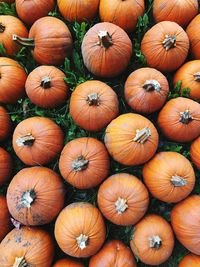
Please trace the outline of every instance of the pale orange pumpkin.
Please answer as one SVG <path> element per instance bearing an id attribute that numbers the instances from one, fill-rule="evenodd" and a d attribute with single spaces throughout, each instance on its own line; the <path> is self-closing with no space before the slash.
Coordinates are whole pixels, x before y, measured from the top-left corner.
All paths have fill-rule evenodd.
<path id="1" fill-rule="evenodd" d="M 190 154 L 192 161 L 199 170 L 200 168 L 200 138 L 199 136 L 196 140 L 195 139 L 191 145 L 190 150 Z"/>
<path id="2" fill-rule="evenodd" d="M 187 255 L 183 257 L 183 258 L 179 264 L 178 267 L 199 267 L 200 265 L 200 256 L 198 256 L 194 254 L 191 254 L 191 253 Z"/>

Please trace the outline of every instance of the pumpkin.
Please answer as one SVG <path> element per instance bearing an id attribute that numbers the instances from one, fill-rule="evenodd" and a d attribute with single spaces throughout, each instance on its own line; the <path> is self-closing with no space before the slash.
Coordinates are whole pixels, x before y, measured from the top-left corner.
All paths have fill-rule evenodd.
<path id="1" fill-rule="evenodd" d="M 199 231 L 200 211 L 200 196 L 196 195 L 192 195 L 174 206 L 171 212 L 171 223 L 176 236 L 180 243 L 185 247 L 191 252 L 195 254 L 200 255 L 200 235 Z"/>
<path id="2" fill-rule="evenodd" d="M 13 104 L 15 103 L 21 98 L 25 95 L 25 83 L 27 76 L 26 72 L 25 71 L 21 65 L 14 60 L 4 57 L 0 57 L 0 71 L 1 75 L 0 84 L 0 103 L 7 104 Z"/>
<path id="3" fill-rule="evenodd" d="M 160 72 L 155 69 L 151 68 L 140 68 L 131 73 L 128 77 L 126 81 L 124 90 L 125 98 L 129 106 L 134 110 L 140 113 L 151 113 L 156 111 L 160 109 L 164 104 L 166 100 L 168 93 L 169 89 L 169 85 L 167 80 L 165 76 Z"/>
<path id="4" fill-rule="evenodd" d="M 25 266 L 50 267 L 54 256 L 54 246 L 49 234 L 43 230 L 36 228 L 23 227 L 20 229 L 15 229 L 10 232 L 3 240 L 0 244 L 0 266 L 5 266 L 20 267 Z"/>
<path id="5" fill-rule="evenodd" d="M 66 181 L 75 187 L 81 189 L 86 189 L 94 187 L 101 183 L 108 175 L 109 171 L 110 164 L 109 157 L 108 153 L 103 143 L 94 138 L 88 137 L 84 137 L 82 138 L 78 138 L 73 140 L 66 144 L 61 153 L 59 161 L 59 169 L 62 176 Z"/>
<path id="6" fill-rule="evenodd" d="M 143 15 L 144 13 L 145 6 L 144 5 L 144 0 L 133 0 L 127 1 L 121 0 L 123 1 L 113 0 L 108 0 L 110 1 L 104 0 L 100 0 L 100 4 L 99 11 L 101 21 L 114 23 L 123 29 L 128 32 L 132 32 L 135 30 L 138 18 L 138 17 Z"/>
<path id="7" fill-rule="evenodd" d="M 84 63 L 88 70 L 95 75 L 101 77 L 107 78 L 111 78 L 116 76 L 122 73 L 127 67 L 130 61 L 132 53 L 132 44 L 130 39 L 124 30 L 118 26 L 108 22 L 103 22 L 96 24 L 88 30 L 83 39 L 82 45 L 81 49 Z"/>
<path id="8" fill-rule="evenodd" d="M 124 245 L 122 241 L 118 240 L 112 240 L 108 242 L 104 246 L 96 255 L 92 256 L 89 263 L 89 267 L 107 267 L 111 266 L 120 267 L 137 267 L 136 263 L 135 262 L 134 257 L 132 253 L 128 247 Z"/>
<path id="9" fill-rule="evenodd" d="M 12 165 L 12 160 L 10 154 L 4 149 L 0 147 L 0 186 L 2 185 L 10 179 L 12 171 L 13 163 Z"/>
<path id="10" fill-rule="evenodd" d="M 110 155 L 118 162 L 125 165 L 137 165 L 142 164 L 149 160 L 155 153 L 157 149 L 158 145 L 158 134 L 156 129 L 154 125 L 146 118 L 140 115 L 131 113 L 121 115 L 115 119 L 107 126 L 104 141 Z"/>
<path id="11" fill-rule="evenodd" d="M 187 56 L 189 48 L 189 41 L 188 37 L 186 33 L 177 23 L 168 21 L 164 21 L 158 23 L 145 33 L 141 43 L 141 50 L 146 59 L 147 63 L 150 67 L 156 68 L 158 70 L 166 72 L 171 72 L 175 70 L 181 66 L 184 62 Z"/>
<path id="12" fill-rule="evenodd" d="M 151 160 L 144 165 L 142 173 L 143 175 L 144 181 L 147 187 L 153 196 L 158 199 L 165 202 L 178 202 L 182 200 L 188 196 L 194 188 L 195 182 L 195 174 L 191 164 L 189 160 L 180 154 L 176 152 L 160 152 L 154 156 Z"/>
<path id="13" fill-rule="evenodd" d="M 62 210 L 57 219 L 55 225 L 55 237 L 58 244 L 61 249 L 67 254 L 71 256 L 79 258 L 83 258 L 91 256 L 97 253 L 103 244 L 105 240 L 106 231 L 105 226 L 102 215 L 98 209 L 91 204 L 84 202 L 79 202 L 75 203 L 72 203 Z"/>
<path id="14" fill-rule="evenodd" d="M 0 0 L 0 2 L 3 2 L 11 4 L 12 3 L 16 1 L 14 0 Z"/>
<path id="15" fill-rule="evenodd" d="M 62 260 L 58 260 L 53 266 L 54 267 L 84 267 L 84 265 L 82 263 L 75 261 L 71 259 L 60 259 Z"/>
<path id="16" fill-rule="evenodd" d="M 120 173 L 111 176 L 104 181 L 101 185 L 98 192 L 98 204 L 99 208 L 104 216 L 113 223 L 119 225 L 133 225 L 139 221 L 144 215 L 148 209 L 149 199 L 148 191 L 142 182 L 136 177 L 132 175 L 125 173 Z"/>
<path id="17" fill-rule="evenodd" d="M 199 170 L 200 168 L 200 137 L 198 137 L 191 145 L 190 150 L 190 154 L 192 161 Z"/>
<path id="18" fill-rule="evenodd" d="M 167 1 L 169 0 L 154 0 L 153 5 L 153 14 L 154 18 L 157 22 L 166 21 L 172 21 L 177 23 L 181 26 L 183 27 L 187 25 L 198 13 L 198 0 L 183 0 L 179 1 L 173 0 Z"/>
<path id="19" fill-rule="evenodd" d="M 1 242 L 3 238 L 7 235 L 12 228 L 11 219 L 10 221 L 10 216 L 7 205 L 6 198 L 4 196 L 0 196 L 0 242 Z"/>
<path id="20" fill-rule="evenodd" d="M 131 248 L 135 255 L 144 263 L 150 265 L 156 266 L 166 261 L 171 255 L 173 250 L 174 244 L 174 237 L 173 232 L 169 223 L 164 219 L 160 216 L 154 214 L 150 214 L 142 219 L 134 228 L 134 231 L 130 243 Z"/>
<path id="21" fill-rule="evenodd" d="M 23 162 L 27 165 L 32 165 L 30 166 L 39 165 L 43 165 L 49 163 L 54 160 L 56 156 L 60 153 L 63 147 L 64 135 L 60 127 L 53 121 L 47 118 L 43 117 L 31 117 L 20 122 L 14 130 L 12 144 L 13 142 L 13 148 L 15 152 L 22 162 Z"/>
<path id="22" fill-rule="evenodd" d="M 9 115 L 7 111 L 4 107 L 0 106 L 0 126 L 1 124 L 0 131 L 0 142 L 5 140 L 6 139 L 7 139 L 10 134 L 12 126 L 11 120 Z"/>
<path id="23" fill-rule="evenodd" d="M 178 266 L 179 267 L 199 267 L 200 265 L 200 256 L 198 256 L 193 254 L 189 254 L 185 256 L 181 261 Z"/>
<path id="24" fill-rule="evenodd" d="M 92 20 L 94 18 L 98 11 L 99 4 L 99 0 L 57 0 L 57 4 L 60 12 L 61 14 L 66 20 L 71 21 L 78 21 L 76 22 L 88 21 Z"/>
<path id="25" fill-rule="evenodd" d="M 199 28 L 200 18 L 200 14 L 198 14 L 190 23 L 187 28 L 186 31 L 189 38 L 190 44 L 190 49 L 192 54 L 195 59 L 200 59 L 200 32 Z"/>
<path id="26" fill-rule="evenodd" d="M 157 121 L 159 126 L 165 137 L 171 140 L 179 142 L 189 142 L 191 141 L 200 135 L 200 104 L 190 99 L 185 98 L 181 97 L 177 97 L 177 98 L 169 100 L 160 112 Z"/>
<path id="27" fill-rule="evenodd" d="M 31 101 L 36 105 L 43 108 L 53 108 L 58 107 L 63 104 L 66 100 L 68 91 L 68 87 L 64 81 L 65 75 L 62 71 L 57 68 L 53 66 L 39 66 L 30 73 L 26 81 L 25 88 L 26 88 L 26 92 Z"/>
<path id="28" fill-rule="evenodd" d="M 13 41 L 24 46 L 29 47 L 33 50 L 33 56 L 36 61 L 41 64 L 46 65 L 44 64 L 51 65 L 59 65 L 63 63 L 65 57 L 69 57 L 72 51 L 73 44 L 72 41 L 72 37 L 70 32 L 66 24 L 58 18 L 48 16 L 39 19 L 33 24 L 29 32 L 29 38 L 22 38 L 22 36 L 15 34 L 13 36 Z M 48 26 L 51 25 L 51 27 Z"/>
<path id="29" fill-rule="evenodd" d="M 77 86 L 73 92 L 70 99 L 70 114 L 75 122 L 81 127 L 86 130 L 91 131 L 99 131 L 106 126 L 115 118 L 116 118 L 119 112 L 119 104 L 117 96 L 115 92 L 106 84 L 100 81 L 87 81 Z"/>

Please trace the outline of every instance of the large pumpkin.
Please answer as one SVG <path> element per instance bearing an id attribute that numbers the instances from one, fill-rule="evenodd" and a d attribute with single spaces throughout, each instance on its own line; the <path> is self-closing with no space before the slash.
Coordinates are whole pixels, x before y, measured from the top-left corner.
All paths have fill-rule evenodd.
<path id="1" fill-rule="evenodd" d="M 71 96 L 70 101 L 70 113 L 74 121 L 81 127 L 89 131 L 98 131 L 106 126 L 115 118 L 116 118 L 119 112 L 119 105 L 117 96 L 115 92 L 106 84 L 100 81 L 86 81 L 78 86 L 74 91 Z"/>
<path id="2" fill-rule="evenodd" d="M 94 25 L 95 26 L 91 27 L 84 37 L 82 44 L 82 54 L 84 63 L 88 70 L 94 74 L 100 77 L 110 78 L 118 75 L 122 73 L 127 67 L 130 61 L 132 53 L 132 45 L 131 41 L 125 31 L 118 26 L 111 23 L 106 22 L 102 22 Z"/>
<path id="3" fill-rule="evenodd" d="M 171 72 L 175 70 L 181 66 L 185 60 L 187 56 L 189 48 L 189 41 L 188 37 L 186 33 L 177 23 L 168 21 L 164 21 L 156 24 L 150 30 L 146 32 L 143 38 L 141 45 L 141 50 L 145 57 L 148 65 L 161 71 L 167 72 Z"/>
<path id="4" fill-rule="evenodd" d="M 179 142 L 189 142 L 191 141 L 200 135 L 200 104 L 190 99 L 185 98 L 181 97 L 178 97 L 167 102 L 160 112 L 158 118 L 158 125 L 166 137 L 171 140 Z"/>
<path id="5" fill-rule="evenodd" d="M 108 153 L 103 143 L 94 138 L 82 137 L 84 138 L 78 138 L 73 140 L 66 144 L 61 153 L 59 161 L 59 167 L 61 174 L 66 181 L 75 187 L 81 189 L 85 189 L 94 187 L 101 183 L 108 175 L 109 171 L 110 164 L 109 157 Z"/>
<path id="6" fill-rule="evenodd" d="M 105 140 L 105 144 L 111 156 L 117 161 L 125 165 L 137 165 L 142 164 L 149 160 L 155 153 L 157 149 L 158 143 L 158 134 L 156 129 L 152 123 L 146 118 L 137 114 L 130 113 L 121 115 L 115 119 L 108 125 L 106 129 Z"/>
<path id="7" fill-rule="evenodd" d="M 27 165 L 43 165 L 48 163 L 52 161 L 61 151 L 63 147 L 64 135 L 60 127 L 56 123 L 49 119 L 44 117 L 31 117 L 20 122 L 17 126 L 14 131 L 13 138 L 13 147 L 15 152 L 20 159 Z"/>
<path id="8" fill-rule="evenodd" d="M 200 256 L 198 256 L 194 254 L 189 254 L 185 256 L 181 261 L 178 266 L 179 267 L 199 267 L 200 265 Z"/>
<path id="9" fill-rule="evenodd" d="M 0 126 L 1 124 L 0 131 L 0 142 L 5 140 L 6 139 L 7 139 L 10 134 L 12 125 L 10 117 L 7 111 L 4 107 L 0 106 Z"/>
<path id="10" fill-rule="evenodd" d="M 199 170 L 200 168 L 200 138 L 199 136 L 196 140 L 195 139 L 191 145 L 190 150 L 190 154 L 192 161 Z"/>
<path id="11" fill-rule="evenodd" d="M 158 199 L 165 202 L 178 202 L 182 200 L 188 196 L 194 188 L 195 182 L 195 174 L 190 161 L 180 154 L 176 152 L 160 152 L 154 156 L 151 160 L 144 165 L 143 171 L 143 175 L 144 181 L 147 187 L 153 196 Z"/>
<path id="12" fill-rule="evenodd" d="M 10 215 L 8 209 L 6 199 L 4 196 L 0 196 L 0 242 L 1 242 L 3 238 L 7 235 L 12 228 L 12 224 L 10 219 Z"/>
<path id="13" fill-rule="evenodd" d="M 150 265 L 154 265 L 156 266 L 166 261 L 171 255 L 173 250 L 174 244 L 174 237 L 173 232 L 169 223 L 164 219 L 160 216 L 153 214 L 151 214 L 142 219 L 134 228 L 134 231 L 130 242 L 131 248 L 135 255 L 144 263 Z"/>
<path id="14" fill-rule="evenodd" d="M 151 113 L 156 111 L 160 109 L 164 104 L 166 100 L 168 93 L 169 89 L 169 85 L 167 80 L 165 76 L 160 72 L 155 69 L 151 68 L 140 68 L 130 74 L 127 79 L 125 84 L 125 88 L 124 95 L 125 93 L 125 98 L 129 106 L 134 110 L 140 113 Z"/>
<path id="15" fill-rule="evenodd" d="M 148 209 L 149 199 L 148 191 L 142 182 L 136 177 L 132 175 L 124 173 L 120 173 L 111 176 L 105 180 L 99 189 L 98 194 L 98 205 L 103 215 L 109 220 L 113 223 L 119 225 L 133 225 L 139 221 L 144 215 Z"/>
<path id="16" fill-rule="evenodd" d="M 106 231 L 105 226 L 102 215 L 98 209 L 91 204 L 84 202 L 78 202 L 76 203 L 72 203 L 62 210 L 57 219 L 55 225 L 55 237 L 58 244 L 61 249 L 67 254 L 71 256 L 79 258 L 83 258 L 91 256 L 95 254 L 100 249 L 103 244 L 105 240 Z"/>
<path id="17" fill-rule="evenodd" d="M 200 30 L 199 26 L 200 20 L 200 14 L 198 14 L 190 23 L 187 28 L 186 31 L 189 38 L 190 44 L 190 49 L 192 54 L 195 59 L 200 59 Z"/>
<path id="18" fill-rule="evenodd" d="M 11 176 L 13 164 L 12 165 L 12 160 L 10 154 L 4 149 L 0 147 L 0 186 L 9 180 Z"/>
<path id="19" fill-rule="evenodd" d="M 75 261 L 71 259 L 60 259 L 62 260 L 58 260 L 52 267 L 84 267 L 84 265 L 82 263 Z"/>

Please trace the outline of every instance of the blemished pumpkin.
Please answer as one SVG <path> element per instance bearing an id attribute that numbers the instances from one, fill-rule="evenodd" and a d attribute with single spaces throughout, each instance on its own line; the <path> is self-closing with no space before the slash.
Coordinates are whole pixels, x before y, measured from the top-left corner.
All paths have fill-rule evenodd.
<path id="1" fill-rule="evenodd" d="M 186 33 L 177 23 L 168 21 L 164 21 L 158 23 L 145 33 L 141 43 L 141 50 L 146 59 L 148 65 L 159 70 L 163 72 L 171 72 L 179 68 L 184 62 L 188 54 L 189 46 L 189 41 L 188 37 Z"/>
<path id="2" fill-rule="evenodd" d="M 69 205 L 64 209 L 62 210 L 57 219 L 55 225 L 55 237 L 58 244 L 62 251 L 71 256 L 78 258 L 82 258 L 89 257 L 97 253 L 104 243 L 106 234 L 106 230 L 103 218 L 100 212 L 96 207 L 91 204 L 84 202 L 77 202 Z"/>
<path id="3" fill-rule="evenodd" d="M 67 85 L 64 81 L 65 75 L 61 70 L 53 66 L 44 66 L 44 65 L 36 68 L 29 74 L 25 84 L 26 92 L 31 101 L 36 105 L 43 108 L 55 108 L 60 106 L 66 102 L 68 91 L 69 89 Z"/>
<path id="4" fill-rule="evenodd" d="M 75 261 L 71 259 L 60 259 L 62 260 L 58 260 L 53 266 L 54 267 L 84 267 L 84 265 L 82 263 Z"/>
<path id="5" fill-rule="evenodd" d="M 20 122 L 15 129 L 13 134 L 13 138 L 12 142 L 14 151 L 21 161 L 28 165 L 34 166 L 35 165 L 43 165 L 51 162 L 61 151 L 63 147 L 64 139 L 64 135 L 61 129 L 55 122 L 48 118 L 42 117 L 30 117 Z"/>
<path id="6" fill-rule="evenodd" d="M 118 162 L 125 165 L 140 165 L 151 159 L 156 152 L 158 145 L 158 141 L 159 137 L 156 129 L 152 122 L 146 118 L 140 115 L 132 113 L 128 113 L 119 116 L 115 119 L 107 126 L 104 141 L 110 155 Z"/>
<path id="7" fill-rule="evenodd" d="M 137 267 L 134 257 L 131 251 L 122 241 L 118 240 L 112 240 L 108 242 L 103 246 L 103 247 L 96 255 L 92 256 L 89 263 L 89 267 L 107 267 L 111 266 L 120 267 Z"/>
<path id="8" fill-rule="evenodd" d="M 88 137 L 89 138 L 85 137 L 79 138 L 73 140 L 66 144 L 61 153 L 59 161 L 59 169 L 62 176 L 66 181 L 75 187 L 81 189 L 86 189 L 94 187 L 101 183 L 108 175 L 110 166 L 110 162 L 108 153 L 103 143 L 98 140 L 94 138 Z"/>
<path id="9" fill-rule="evenodd" d="M 200 59 L 200 30 L 199 26 L 200 20 L 200 14 L 198 14 L 190 23 L 186 29 L 186 32 L 189 38 L 190 44 L 190 50 L 192 55 L 194 59 Z"/>
<path id="10" fill-rule="evenodd" d="M 9 233 L 12 228 L 12 224 L 10 219 L 10 215 L 8 209 L 6 199 L 6 197 L 1 195 L 0 198 L 0 243 L 4 237 Z"/>
<path id="11" fill-rule="evenodd" d="M 119 112 L 119 105 L 118 98 L 116 94 L 112 88 L 105 83 L 100 81 L 94 80 L 92 81 L 87 81 L 77 86 L 73 92 L 70 99 L 70 114 L 75 122 L 82 128 L 89 131 L 99 131 L 106 126 L 115 118 L 116 118 Z"/>
<path id="12" fill-rule="evenodd" d="M 98 206 L 102 213 L 104 217 L 113 223 L 117 225 L 122 225 L 126 226 L 129 225 L 133 225 L 139 221 L 143 217 L 146 212 L 148 208 L 149 202 L 149 195 L 147 190 L 144 184 L 136 177 L 132 175 L 125 173 L 120 173 L 111 176 L 104 181 L 101 185 L 98 191 Z"/>
<path id="13" fill-rule="evenodd" d="M 178 97 L 169 101 L 168 101 L 159 113 L 157 123 L 166 138 L 173 141 L 182 142 L 189 142 L 196 138 L 200 135 L 200 104 L 193 100 L 182 97 Z"/>
<path id="14" fill-rule="evenodd" d="M 108 0 L 110 1 L 104 0 L 100 0 L 99 14 L 100 16 L 101 21 L 114 23 L 123 29 L 128 32 L 132 32 L 135 30 L 138 18 L 138 17 L 143 15 L 145 7 L 144 0 L 131 0 L 127 1 L 123 0 Z"/>
<path id="15" fill-rule="evenodd" d="M 197 139 L 192 142 L 190 149 L 190 154 L 192 161 L 199 170 L 200 170 L 200 137 L 197 138 Z"/>
<path id="16" fill-rule="evenodd" d="M 156 266 L 165 262 L 171 256 L 174 246 L 174 237 L 172 229 L 169 223 L 165 219 L 160 216 L 154 214 L 150 214 L 142 219 L 134 228 L 134 231 L 130 243 L 131 248 L 134 254 L 144 263 L 150 265 Z"/>
<path id="17" fill-rule="evenodd" d="M 198 256 L 194 254 L 190 254 L 192 253 L 188 254 L 185 256 L 183 258 L 180 262 L 178 266 L 179 267 L 199 267 L 200 265 L 200 256 Z"/>
<path id="18" fill-rule="evenodd" d="M 0 244 L 0 266 L 5 266 L 20 267 L 24 266 L 51 267 L 54 255 L 54 245 L 52 240 L 49 234 L 45 231 L 36 227 L 32 228 L 26 227 L 22 227 L 19 229 L 14 229 L 9 233 L 6 236 Z"/>
<path id="19" fill-rule="evenodd" d="M 176 152 L 160 152 L 154 156 L 151 160 L 144 165 L 142 173 L 143 174 L 144 182 L 151 193 L 154 197 L 162 201 L 172 203 L 178 202 L 182 200 L 188 196 L 194 188 L 195 182 L 195 174 L 192 166 L 189 160 L 182 155 Z"/>
<path id="20" fill-rule="evenodd" d="M 11 132 L 12 124 L 11 119 L 9 115 L 7 110 L 2 106 L 0 106 L 0 126 L 1 124 L 0 131 L 0 142 L 1 142 L 7 139 L 9 136 Z"/>
<path id="21" fill-rule="evenodd" d="M 10 155 L 4 148 L 0 147 L 0 186 L 1 186 L 11 178 L 12 171 L 13 167 L 12 159 Z"/>
<path id="22" fill-rule="evenodd" d="M 124 90 L 125 98 L 129 106 L 134 110 L 139 113 L 145 113 L 149 114 L 158 110 L 163 106 L 167 98 L 169 90 L 169 85 L 167 80 L 165 76 L 160 72 L 155 69 L 151 68 L 140 68 L 131 73 L 126 80 Z"/>
<path id="23" fill-rule="evenodd" d="M 102 22 L 96 24 L 88 30 L 83 39 L 82 45 L 81 47 L 83 59 L 85 65 L 90 72 L 97 76 L 107 78 L 111 78 L 117 76 L 123 72 L 127 67 L 130 61 L 132 53 L 132 44 L 130 39 L 125 31 L 118 26 L 112 23 L 106 22 Z"/>

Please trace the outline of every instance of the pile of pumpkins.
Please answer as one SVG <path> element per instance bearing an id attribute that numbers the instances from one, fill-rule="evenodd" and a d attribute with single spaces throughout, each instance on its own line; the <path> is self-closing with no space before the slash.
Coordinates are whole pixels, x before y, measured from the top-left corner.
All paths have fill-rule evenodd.
<path id="1" fill-rule="evenodd" d="M 192 194 L 196 179 L 194 170 L 200 169 L 200 80 L 200 15 L 198 15 L 198 1 L 182 0 L 153 0 L 153 14 L 156 24 L 146 32 L 141 43 L 141 50 L 149 66 L 135 70 L 128 76 L 124 86 L 124 95 L 126 102 L 134 112 L 119 115 L 118 94 L 100 78 L 110 80 L 126 71 L 131 59 L 133 47 L 130 35 L 135 31 L 138 17 L 144 15 L 145 5 L 144 0 L 81 0 L 59 0 L 55 4 L 54 0 L 5 1 L 11 3 L 15 2 L 18 17 L 7 15 L 0 15 L 0 41 L 5 49 L 8 57 L 0 57 L 0 139 L 1 145 L 10 138 L 17 157 L 27 166 L 11 177 L 14 166 L 12 158 L 5 148 L 0 147 L 0 184 L 9 183 L 6 196 L 0 196 L 0 266 L 21 267 L 62 267 L 66 266 L 83 267 L 83 263 L 70 257 L 79 258 L 91 257 L 89 261 L 89 267 L 133 267 L 137 266 L 134 255 L 143 263 L 156 266 L 167 261 L 173 252 L 175 236 L 190 253 L 181 260 L 179 267 L 200 266 L 200 233 L 199 229 L 200 213 L 200 196 Z M 33 104 L 44 109 L 57 108 L 65 104 L 69 93 L 69 86 L 64 82 L 65 74 L 59 67 L 73 52 L 73 39 L 66 23 L 76 21 L 90 21 L 99 13 L 101 22 L 92 26 L 84 36 L 81 48 L 83 61 L 88 71 L 94 75 L 95 79 L 79 84 L 72 93 L 70 99 L 69 113 L 76 124 L 88 132 L 98 132 L 105 128 L 104 143 L 94 137 L 85 137 L 77 138 L 65 144 L 64 141 L 67 129 L 63 129 L 50 118 L 35 116 L 21 121 L 14 129 L 6 105 L 15 105 L 22 97 L 28 97 Z M 64 207 L 66 193 L 64 180 L 77 189 L 87 189 L 98 187 L 97 206 L 84 202 L 74 202 Z M 134 226 L 129 248 L 119 240 L 111 240 L 107 242 L 105 219 L 119 226 Z M 174 142 L 191 144 L 190 149 L 191 162 L 184 156 L 179 153 L 170 151 L 157 152 L 159 141 L 158 129 L 165 138 Z M 176 203 L 171 212 L 171 224 L 157 214 L 147 214 L 150 196 L 166 203 Z M 15 56 L 22 46 L 30 47 L 34 60 L 40 65 L 29 73 L 15 60 Z M 143 182 L 134 175 L 126 173 L 110 173 L 110 156 L 117 162 L 126 166 L 142 166 Z M 189 88 L 189 98 L 179 97 L 166 101 L 171 88 L 165 75 L 167 72 L 174 73 L 174 86 L 181 80 L 180 91 L 185 88 Z M 55 241 L 67 257 L 55 263 L 54 255 Z M 54 238 L 42 226 L 55 221 Z M 59 173 L 45 166 L 59 158 Z M 62 18 L 47 16 L 49 12 L 54 10 L 56 4 Z M 158 111 L 157 119 L 153 123 L 147 116 Z M 185 62 L 189 54 L 192 60 Z"/>

